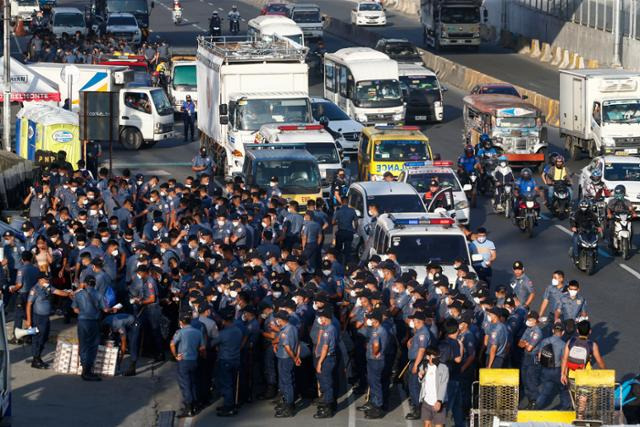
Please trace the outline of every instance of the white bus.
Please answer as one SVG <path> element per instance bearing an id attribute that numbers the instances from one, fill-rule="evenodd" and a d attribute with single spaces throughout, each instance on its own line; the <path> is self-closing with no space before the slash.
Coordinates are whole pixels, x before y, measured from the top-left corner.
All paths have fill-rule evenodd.
<path id="1" fill-rule="evenodd" d="M 399 80 L 398 64 L 383 53 L 370 48 L 359 47 L 341 49 L 334 53 L 326 53 L 324 59 L 324 96 L 338 105 L 352 118 L 366 125 L 373 124 L 395 124 L 401 122 L 404 118 L 404 108 Z"/>
<path id="2" fill-rule="evenodd" d="M 305 43 L 302 29 L 293 20 L 283 16 L 275 15 L 262 15 L 248 21 L 248 29 L 247 34 L 258 39 L 267 40 L 273 39 L 276 36 L 289 40 L 299 47 L 303 47 Z"/>

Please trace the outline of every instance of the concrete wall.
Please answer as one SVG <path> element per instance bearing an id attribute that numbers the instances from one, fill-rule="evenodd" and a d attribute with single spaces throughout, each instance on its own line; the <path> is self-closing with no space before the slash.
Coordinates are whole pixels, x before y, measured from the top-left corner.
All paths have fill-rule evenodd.
<path id="1" fill-rule="evenodd" d="M 601 65 L 610 65 L 613 60 L 614 42 L 612 33 L 565 21 L 539 11 L 510 2 L 507 12 L 507 29 L 512 32 L 532 39 L 536 39 L 576 53 L 584 58 L 597 60 Z M 623 38 L 621 48 L 623 68 L 640 70 L 640 41 L 635 39 Z"/>

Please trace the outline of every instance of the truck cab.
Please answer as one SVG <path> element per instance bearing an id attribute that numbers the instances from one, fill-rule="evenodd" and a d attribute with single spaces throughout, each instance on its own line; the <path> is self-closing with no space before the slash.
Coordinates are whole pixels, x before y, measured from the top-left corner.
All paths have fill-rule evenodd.
<path id="1" fill-rule="evenodd" d="M 163 89 L 155 87 L 134 87 L 120 90 L 119 96 L 120 130 L 120 141 L 128 149 L 138 149 L 143 145 L 152 146 L 159 141 L 174 137 L 174 124 L 173 109 Z"/>
<path id="2" fill-rule="evenodd" d="M 482 0 L 423 0 L 421 4 L 420 19 L 423 26 L 423 42 L 437 51 L 442 47 L 468 46 L 477 49 L 481 42 L 480 34 L 481 12 Z"/>
<path id="3" fill-rule="evenodd" d="M 324 18 L 321 14 L 319 6 L 312 4 L 305 4 L 296 3 L 288 5 L 288 16 L 302 29 L 305 39 L 318 39 L 323 38 L 323 28 Z"/>
<path id="4" fill-rule="evenodd" d="M 168 84 L 168 95 L 171 102 L 174 107 L 174 111 L 179 113 L 188 94 L 192 98 L 197 110 L 197 87 L 196 64 L 195 56 L 172 56 L 170 68 L 170 78 Z"/>

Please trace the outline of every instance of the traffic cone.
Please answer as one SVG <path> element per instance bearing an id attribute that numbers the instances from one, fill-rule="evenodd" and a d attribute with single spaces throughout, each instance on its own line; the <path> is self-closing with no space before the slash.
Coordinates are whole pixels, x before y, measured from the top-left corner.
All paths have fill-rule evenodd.
<path id="1" fill-rule="evenodd" d="M 24 25 L 24 21 L 21 19 L 19 19 L 16 24 L 14 31 L 15 36 L 21 37 L 26 35 L 26 31 Z"/>

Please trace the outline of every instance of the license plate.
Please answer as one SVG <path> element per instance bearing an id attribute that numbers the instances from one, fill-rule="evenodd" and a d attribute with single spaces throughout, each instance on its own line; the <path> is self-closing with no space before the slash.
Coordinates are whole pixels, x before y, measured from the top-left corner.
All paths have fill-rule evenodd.
<path id="1" fill-rule="evenodd" d="M 427 116 L 425 115 L 418 115 L 420 116 L 415 116 L 415 120 L 426 120 L 427 118 Z"/>
<path id="2" fill-rule="evenodd" d="M 638 149 L 636 148 L 627 148 L 629 149 L 625 149 L 624 151 L 629 154 L 636 154 L 638 153 Z"/>

